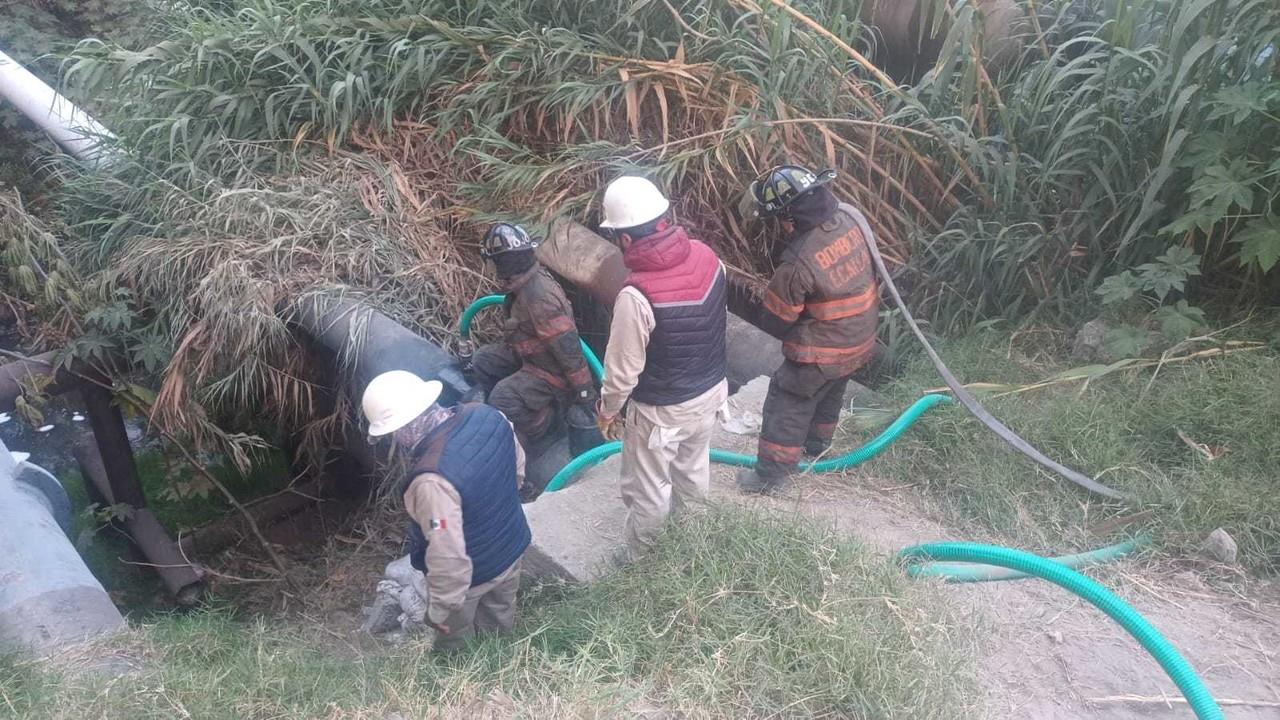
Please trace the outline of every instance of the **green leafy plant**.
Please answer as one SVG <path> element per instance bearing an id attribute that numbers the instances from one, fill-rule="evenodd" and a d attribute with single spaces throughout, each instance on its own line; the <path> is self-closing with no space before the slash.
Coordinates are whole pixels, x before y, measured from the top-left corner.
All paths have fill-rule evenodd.
<path id="1" fill-rule="evenodd" d="M 1184 293 L 1189 280 L 1200 274 L 1200 256 L 1184 247 L 1174 245 L 1152 262 L 1142 264 L 1133 271 L 1128 270 L 1105 279 L 1095 291 L 1105 305 L 1120 308 L 1137 306 L 1145 308 L 1144 316 L 1158 325 L 1162 336 L 1170 343 L 1176 343 L 1190 337 L 1206 325 L 1206 315 L 1200 308 L 1189 305 L 1185 298 L 1166 305 L 1171 292 Z M 1122 358 L 1135 357 L 1142 353 L 1150 343 L 1148 333 L 1143 329 L 1126 324 L 1118 326 L 1109 332 L 1104 341 L 1109 353 Z"/>

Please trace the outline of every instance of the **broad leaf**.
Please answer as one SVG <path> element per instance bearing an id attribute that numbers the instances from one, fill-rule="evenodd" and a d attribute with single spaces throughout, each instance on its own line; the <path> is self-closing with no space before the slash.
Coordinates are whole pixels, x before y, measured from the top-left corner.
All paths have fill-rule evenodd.
<path id="1" fill-rule="evenodd" d="M 1218 164 L 1209 166 L 1190 188 L 1192 209 L 1212 208 L 1214 212 L 1225 215 L 1233 205 L 1246 210 L 1252 209 L 1254 199 L 1252 185 L 1258 178 L 1252 175 L 1247 161 L 1243 158 L 1235 158 L 1228 167 Z"/>
<path id="2" fill-rule="evenodd" d="M 1239 261 L 1243 267 L 1254 263 L 1263 273 L 1267 272 L 1280 261 L 1280 216 L 1272 215 L 1250 221 L 1246 227 L 1232 237 L 1232 241 L 1241 245 Z"/>
<path id="3" fill-rule="evenodd" d="M 1223 220 L 1227 216 L 1207 207 L 1203 207 L 1182 215 L 1171 223 L 1159 229 L 1159 234 L 1179 236 L 1196 229 L 1208 233 L 1215 225 Z"/>
<path id="4" fill-rule="evenodd" d="M 1189 277 L 1199 275 L 1200 256 L 1187 248 L 1180 246 L 1172 246 L 1154 262 L 1141 265 L 1137 268 L 1145 289 L 1154 292 L 1162 301 L 1171 290 L 1184 291 L 1186 281 Z"/>
<path id="5" fill-rule="evenodd" d="M 1177 342 L 1189 337 L 1206 324 L 1204 312 L 1200 308 L 1189 305 L 1186 300 L 1179 300 L 1176 304 L 1162 307 L 1156 311 L 1155 318 L 1160 324 L 1161 332 L 1165 338 L 1173 342 Z"/>
<path id="6" fill-rule="evenodd" d="M 1138 293 L 1142 288 L 1142 282 L 1129 271 L 1125 271 L 1119 274 L 1107 277 L 1094 292 L 1101 296 L 1104 304 L 1110 305 L 1126 301 Z"/>
<path id="7" fill-rule="evenodd" d="M 86 334 L 71 341 L 66 347 L 71 356 L 83 360 L 96 359 L 102 361 L 106 359 L 107 352 L 114 347 L 114 343 L 102 336 Z"/>
<path id="8" fill-rule="evenodd" d="M 170 360 L 171 356 L 168 345 L 160 335 L 148 334 L 139 338 L 137 342 L 130 347 L 130 353 L 134 363 L 140 365 L 149 373 L 154 373 L 166 367 Z"/>
<path id="9" fill-rule="evenodd" d="M 85 320 L 89 323 L 107 332 L 114 332 L 129 329 L 133 322 L 135 315 L 125 302 L 117 301 L 108 305 L 97 307 L 86 313 Z"/>
<path id="10" fill-rule="evenodd" d="M 1147 343 L 1148 337 L 1146 331 L 1129 325 L 1122 325 L 1109 331 L 1104 340 L 1105 347 L 1114 356 L 1125 358 L 1137 357 L 1141 354 Z"/>
<path id="11" fill-rule="evenodd" d="M 1219 90 L 1211 103 L 1211 110 L 1207 119 L 1211 120 L 1223 117 L 1231 117 L 1232 122 L 1237 125 L 1245 120 L 1253 113 L 1266 113 L 1270 103 L 1275 97 L 1275 92 L 1269 85 L 1256 81 L 1235 85 L 1230 85 Z"/>
<path id="12" fill-rule="evenodd" d="M 1185 168 L 1200 168 L 1222 164 L 1227 156 L 1237 154 L 1232 152 L 1238 143 L 1239 137 L 1218 131 L 1207 131 L 1194 135 L 1187 144 L 1184 152 L 1180 154 L 1174 162 L 1174 166 Z"/>

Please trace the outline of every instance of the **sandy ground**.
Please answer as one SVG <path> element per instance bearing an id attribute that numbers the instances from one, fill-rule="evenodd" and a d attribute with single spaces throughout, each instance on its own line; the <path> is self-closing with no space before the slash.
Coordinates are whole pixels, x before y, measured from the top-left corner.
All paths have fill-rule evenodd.
<path id="1" fill-rule="evenodd" d="M 978 661 L 980 681 L 989 696 L 988 717 L 1038 720 L 1158 718 L 1194 717 L 1178 691 L 1151 656 L 1120 627 L 1088 603 L 1045 581 L 1026 580 L 947 586 L 946 593 L 981 630 L 983 655 Z M 1189 562 L 1179 565 L 1137 557 L 1087 571 L 1140 612 L 1183 653 L 1218 700 L 1253 703 L 1223 707 L 1226 718 L 1245 720 L 1280 718 L 1280 585 L 1258 582 L 1208 583 L 1216 570 Z M 744 499 L 733 486 L 734 469 L 713 466 L 714 494 L 723 499 L 812 515 L 829 521 L 870 546 L 890 553 L 919 542 L 973 539 L 931 518 L 915 489 L 875 477 L 874 462 L 848 474 L 802 477 L 784 497 Z M 754 436 L 721 432 L 714 445 L 754 454 Z M 732 400 L 739 412 L 763 402 L 747 387 Z"/>

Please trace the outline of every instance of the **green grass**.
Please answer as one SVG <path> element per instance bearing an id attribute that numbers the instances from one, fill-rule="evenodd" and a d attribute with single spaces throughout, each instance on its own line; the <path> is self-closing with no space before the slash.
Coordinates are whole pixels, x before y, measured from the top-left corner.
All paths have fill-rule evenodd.
<path id="1" fill-rule="evenodd" d="M 910 583 L 888 559 L 872 554 L 825 529 L 737 510 L 714 512 L 671 530 L 655 554 L 589 587 L 546 587 L 523 596 L 523 617 L 513 636 L 486 640 L 469 651 L 445 657 L 429 656 L 419 640 L 377 653 L 343 652 L 341 643 L 311 627 L 277 625 L 216 610 L 165 618 L 134 633 L 133 642 L 146 658 L 141 671 L 112 682 L 80 672 L 0 659 L 0 713 L 27 718 L 115 717 L 166 718 L 181 714 L 204 718 L 384 717 L 387 712 L 451 717 L 615 717 L 655 708 L 683 717 L 963 718 L 971 716 L 972 684 L 964 658 L 973 636 L 934 598 L 935 587 Z"/>
<path id="2" fill-rule="evenodd" d="M 979 533 L 993 531 L 1028 547 L 1051 553 L 1097 545 L 1102 540 L 1086 530 L 1110 517 L 1143 509 L 1151 511 L 1150 524 L 1172 552 L 1190 552 L 1211 530 L 1222 526 L 1238 541 L 1243 565 L 1266 574 L 1280 570 L 1280 486 L 1276 476 L 1280 437 L 1280 395 L 1274 387 L 1280 375 L 1280 352 L 1275 342 L 1263 350 L 1162 368 L 1154 380 L 1152 370 L 1118 371 L 1083 386 L 1077 382 L 1010 396 L 984 398 L 985 406 L 1044 453 L 1137 498 L 1129 507 L 1100 501 L 1015 453 L 958 406 L 932 413 L 868 471 L 920 482 L 951 518 Z M 963 382 L 1029 383 L 1083 363 L 1063 359 L 1062 335 L 1022 335 L 989 331 L 939 345 L 940 353 Z M 900 405 L 940 382 L 926 358 L 918 357 L 889 392 Z M 1211 462 L 1179 439 L 1178 431 L 1197 442 L 1228 449 L 1226 454 Z M 1273 338 L 1274 331 L 1260 325 L 1249 330 L 1255 340 Z"/>
<path id="3" fill-rule="evenodd" d="M 221 518 L 231 510 L 230 506 L 214 487 L 205 487 L 181 458 L 168 460 L 156 450 L 136 453 L 138 476 L 149 505 L 161 523 L 173 532 L 187 531 Z M 281 489 L 290 479 L 290 470 L 283 452 L 256 454 L 251 471 L 242 475 L 227 462 L 219 462 L 208 468 L 223 484 L 241 500 L 246 502 Z M 75 509 L 80 512 L 90 504 L 83 478 L 77 470 L 70 470 L 63 479 Z M 193 480 L 200 483 L 198 492 L 175 492 L 175 487 L 189 486 Z"/>

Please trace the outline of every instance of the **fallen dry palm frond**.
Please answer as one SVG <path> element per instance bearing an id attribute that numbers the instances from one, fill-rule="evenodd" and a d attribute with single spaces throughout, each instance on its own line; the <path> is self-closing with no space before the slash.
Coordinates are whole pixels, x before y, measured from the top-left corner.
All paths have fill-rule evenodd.
<path id="1" fill-rule="evenodd" d="M 156 178 L 162 203 L 145 209 L 162 219 L 96 248 L 88 236 L 69 234 L 64 243 L 90 268 L 94 251 L 105 256 L 98 269 L 86 275 L 114 301 L 107 313 L 88 300 L 75 313 L 111 320 L 82 328 L 87 336 L 158 375 L 154 399 L 141 404 L 159 433 L 188 440 L 196 450 L 223 450 L 242 470 L 248 459 L 230 439 L 230 429 L 275 433 L 301 431 L 312 462 L 341 435 L 342 423 L 327 416 L 335 407 L 330 379 L 318 376 L 307 349 L 289 329 L 290 319 L 303 301 L 316 294 L 355 294 L 421 334 L 443 341 L 452 335 L 455 319 L 481 283 L 478 273 L 444 229 L 450 224 L 447 204 L 411 181 L 398 166 L 380 163 L 367 155 L 341 153 L 316 158 L 304 152 L 281 154 L 276 144 L 223 141 L 221 173 L 202 184 L 181 186 Z M 126 165 L 108 173 L 74 176 L 67 187 L 85 201 L 132 210 L 113 188 L 138 170 Z"/>

